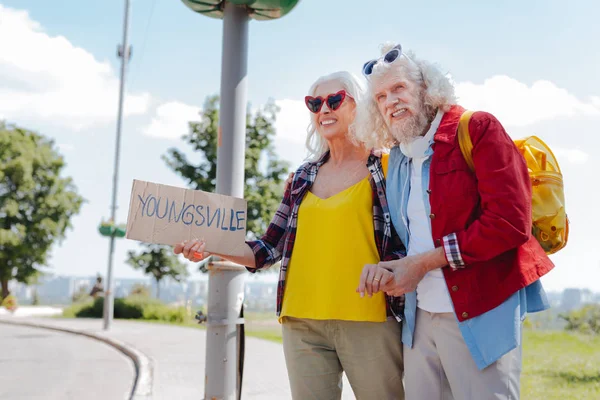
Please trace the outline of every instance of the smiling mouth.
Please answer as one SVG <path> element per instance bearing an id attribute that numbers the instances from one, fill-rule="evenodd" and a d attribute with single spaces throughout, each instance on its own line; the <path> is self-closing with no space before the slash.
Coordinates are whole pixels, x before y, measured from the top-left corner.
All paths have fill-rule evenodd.
<path id="1" fill-rule="evenodd" d="M 407 108 L 401 108 L 392 113 L 391 116 L 393 118 L 401 117 L 403 115 L 408 111 Z"/>
<path id="2" fill-rule="evenodd" d="M 323 126 L 328 126 L 333 124 L 337 122 L 337 120 L 332 119 L 328 119 L 320 122 L 320 125 Z"/>

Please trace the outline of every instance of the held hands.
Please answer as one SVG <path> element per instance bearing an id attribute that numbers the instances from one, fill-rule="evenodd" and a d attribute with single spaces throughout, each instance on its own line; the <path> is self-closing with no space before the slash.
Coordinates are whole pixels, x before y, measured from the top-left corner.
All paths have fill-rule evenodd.
<path id="1" fill-rule="evenodd" d="M 195 239 L 190 241 L 185 241 L 176 245 L 174 248 L 174 254 L 183 254 L 184 257 L 190 261 L 195 262 L 199 262 L 203 260 L 211 255 L 210 253 L 204 251 L 205 247 L 205 242 L 206 241 L 202 240 Z"/>
<path id="2" fill-rule="evenodd" d="M 365 291 L 370 297 L 374 294 L 379 292 L 385 286 L 394 281 L 394 273 L 380 265 L 381 263 L 378 264 L 368 264 L 364 266 L 356 292 L 360 293 L 360 297 L 364 297 Z"/>
<path id="3" fill-rule="evenodd" d="M 413 257 L 407 257 L 399 260 L 380 262 L 376 265 L 370 264 L 365 265 L 356 291 L 363 297 L 365 290 L 369 296 L 382 291 L 391 296 L 400 296 L 408 292 L 415 290 L 417 285 L 426 273 L 413 259 Z"/>
<path id="4" fill-rule="evenodd" d="M 439 248 L 419 255 L 405 257 L 397 260 L 380 262 L 376 265 L 370 264 L 365 265 L 359 281 L 359 285 L 356 291 L 363 296 L 365 291 L 371 296 L 379 291 L 384 291 L 387 295 L 397 297 L 415 290 L 418 284 L 423 278 L 428 271 L 447 265 L 443 249 Z"/>
<path id="5" fill-rule="evenodd" d="M 391 296 L 397 297 L 416 290 L 417 285 L 423 278 L 427 272 L 424 263 L 416 256 L 412 256 L 397 260 L 379 263 L 392 268 L 395 278 L 381 289 Z"/>

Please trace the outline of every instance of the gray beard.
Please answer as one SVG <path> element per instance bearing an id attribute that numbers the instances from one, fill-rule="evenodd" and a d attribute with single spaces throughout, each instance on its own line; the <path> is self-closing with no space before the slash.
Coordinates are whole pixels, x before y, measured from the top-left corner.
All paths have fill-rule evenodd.
<path id="1" fill-rule="evenodd" d="M 392 135 L 399 143 L 403 143 L 405 144 L 412 141 L 416 137 L 423 135 L 428 123 L 428 119 L 424 112 L 418 113 L 405 120 L 388 127 Z"/>

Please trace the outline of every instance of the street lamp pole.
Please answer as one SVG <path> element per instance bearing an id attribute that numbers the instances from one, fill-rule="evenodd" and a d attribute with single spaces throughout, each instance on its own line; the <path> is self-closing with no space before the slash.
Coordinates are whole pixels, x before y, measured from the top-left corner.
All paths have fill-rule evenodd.
<path id="1" fill-rule="evenodd" d="M 223 20 L 222 65 L 218 139 L 216 193 L 242 198 L 244 197 L 245 157 L 245 142 L 247 94 L 248 17 L 246 8 L 227 2 L 225 6 Z M 205 399 L 235 399 L 241 389 L 238 384 L 241 377 L 237 369 L 243 355 L 238 353 L 238 330 L 243 322 L 240 317 L 240 312 L 243 307 L 245 268 L 232 263 L 217 261 L 209 264 L 209 279 L 205 382 Z"/>
<path id="2" fill-rule="evenodd" d="M 249 19 L 262 20 L 272 20 L 284 16 L 297 4 L 298 0 L 181 0 L 192 10 L 210 17 L 223 18 L 222 67 L 218 139 L 216 193 L 243 198 L 245 177 L 245 147 L 247 92 L 248 30 Z M 243 312 L 245 267 L 232 263 L 219 260 L 209 263 L 208 296 L 205 379 L 205 399 L 240 399 L 244 355 Z"/>
<path id="3" fill-rule="evenodd" d="M 111 222 L 116 225 L 117 196 L 119 164 L 120 158 L 120 147 L 124 93 L 125 77 L 127 64 L 130 58 L 130 48 L 128 42 L 128 30 L 131 6 L 129 0 L 125 0 L 125 12 L 124 16 L 122 44 L 119 48 L 118 55 L 121 59 L 120 82 L 117 124 L 115 151 L 115 159 L 113 181 L 111 213 Z M 115 239 L 115 232 L 109 237 L 109 252 L 107 276 L 105 286 L 105 292 L 103 312 L 103 326 L 104 330 L 109 330 L 113 319 L 114 310 L 113 306 L 114 302 L 113 279 L 113 266 Z"/>

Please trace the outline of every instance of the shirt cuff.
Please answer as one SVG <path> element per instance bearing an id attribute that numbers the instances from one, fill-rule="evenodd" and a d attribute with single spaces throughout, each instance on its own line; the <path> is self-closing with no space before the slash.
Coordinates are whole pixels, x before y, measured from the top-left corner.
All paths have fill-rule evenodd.
<path id="1" fill-rule="evenodd" d="M 443 237 L 443 240 L 445 255 L 449 265 L 453 269 L 465 268 L 465 265 L 460 250 L 456 233 L 452 233 Z"/>

